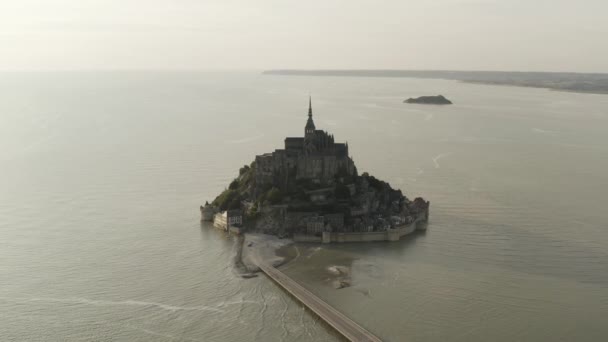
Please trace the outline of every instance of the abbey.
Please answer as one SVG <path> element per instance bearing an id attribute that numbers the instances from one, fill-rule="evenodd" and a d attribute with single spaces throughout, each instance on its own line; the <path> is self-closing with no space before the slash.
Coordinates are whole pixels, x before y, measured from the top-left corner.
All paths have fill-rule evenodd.
<path id="1" fill-rule="evenodd" d="M 311 99 L 309 98 L 308 118 L 304 130 L 304 137 L 286 137 L 284 149 L 278 149 L 271 153 L 255 156 L 256 167 L 255 178 L 258 185 L 271 185 L 285 191 L 289 191 L 293 180 L 309 180 L 314 183 L 322 185 L 331 185 L 336 177 L 357 176 L 357 171 L 353 161 L 349 156 L 348 143 L 336 143 L 333 136 L 325 131 L 317 129 L 313 120 Z"/>

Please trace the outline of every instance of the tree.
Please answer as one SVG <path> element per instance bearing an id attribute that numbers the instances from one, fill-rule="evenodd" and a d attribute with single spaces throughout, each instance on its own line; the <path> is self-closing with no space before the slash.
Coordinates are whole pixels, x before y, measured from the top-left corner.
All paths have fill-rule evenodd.
<path id="1" fill-rule="evenodd" d="M 236 193 L 238 194 L 232 198 L 228 204 L 227 203 L 226 210 L 240 209 L 242 198 L 240 194 Z"/>
<path id="2" fill-rule="evenodd" d="M 228 189 L 223 192 L 213 201 L 213 205 L 217 206 L 222 211 L 232 209 L 236 209 L 240 207 L 240 203 L 242 199 L 240 195 L 237 191 Z"/>
<path id="3" fill-rule="evenodd" d="M 268 192 L 265 197 L 265 198 L 269 203 L 274 204 L 280 203 L 283 198 L 283 194 L 278 188 L 274 187 L 268 191 Z"/>
<path id="4" fill-rule="evenodd" d="M 237 190 L 239 186 L 239 183 L 237 179 L 235 179 L 230 183 L 229 188 L 231 190 Z"/>
<path id="5" fill-rule="evenodd" d="M 243 167 L 239 169 L 239 174 L 240 176 L 250 171 L 250 166 L 246 165 L 243 166 Z"/>
<path id="6" fill-rule="evenodd" d="M 255 202 L 246 214 L 247 214 L 248 219 L 256 219 L 259 215 L 259 211 L 258 202 Z"/>

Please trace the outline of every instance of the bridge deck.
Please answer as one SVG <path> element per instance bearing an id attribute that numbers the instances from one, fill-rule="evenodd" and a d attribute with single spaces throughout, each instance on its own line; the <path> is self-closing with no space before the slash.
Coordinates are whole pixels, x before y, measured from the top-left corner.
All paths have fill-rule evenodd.
<path id="1" fill-rule="evenodd" d="M 381 342 L 381 340 L 347 317 L 338 311 L 318 297 L 307 290 L 282 272 L 268 264 L 260 263 L 259 266 L 261 270 L 282 287 L 306 306 L 345 337 L 351 341 L 360 341 Z"/>

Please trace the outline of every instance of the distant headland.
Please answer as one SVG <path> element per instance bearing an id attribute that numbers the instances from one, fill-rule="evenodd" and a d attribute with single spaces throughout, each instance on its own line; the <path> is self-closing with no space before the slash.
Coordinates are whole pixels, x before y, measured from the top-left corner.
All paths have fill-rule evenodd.
<path id="1" fill-rule="evenodd" d="M 413 232 L 426 229 L 430 203 L 419 197 L 411 201 L 399 190 L 367 173 L 359 174 L 354 162 L 349 155 L 349 144 L 336 142 L 332 134 L 316 128 L 313 118 L 311 100 L 309 99 L 308 117 L 305 124 L 303 137 L 287 137 L 284 141 L 284 148 L 268 153 L 257 155 L 252 163 L 241 168 L 236 178 L 212 202 L 200 207 L 202 221 L 212 221 L 216 227 L 236 233 L 257 232 L 292 238 L 294 241 L 327 243 L 334 242 L 393 241 Z"/>
<path id="2" fill-rule="evenodd" d="M 406 100 L 402 101 L 405 103 L 412 104 L 425 104 L 444 105 L 448 105 L 453 103 L 442 95 L 438 95 L 436 96 L 423 96 L 416 98 L 410 98 Z"/>
<path id="3" fill-rule="evenodd" d="M 476 83 L 496 85 L 502 85 L 543 88 L 559 91 L 602 94 L 608 94 L 608 74 L 602 73 L 543 72 L 514 72 L 492 71 L 460 71 L 438 70 L 305 70 L 285 69 L 283 70 L 272 70 L 264 71 L 263 74 L 276 75 L 328 76 L 380 77 L 425 78 L 455 80 L 470 83 Z"/>

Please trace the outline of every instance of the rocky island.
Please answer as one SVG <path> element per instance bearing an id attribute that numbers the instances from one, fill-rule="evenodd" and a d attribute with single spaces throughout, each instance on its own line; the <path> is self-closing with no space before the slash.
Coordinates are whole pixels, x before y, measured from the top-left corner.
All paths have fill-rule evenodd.
<path id="1" fill-rule="evenodd" d="M 436 96 L 423 96 L 416 98 L 410 98 L 406 100 L 402 101 L 405 103 L 414 104 L 425 104 L 446 105 L 451 104 L 453 103 L 442 95 L 438 95 Z"/>
<path id="2" fill-rule="evenodd" d="M 360 174 L 350 156 L 348 143 L 335 142 L 334 136 L 325 131 L 317 129 L 313 120 L 311 102 L 309 98 L 308 116 L 303 137 L 287 137 L 284 141 L 284 148 L 256 156 L 253 162 L 240 168 L 238 176 L 212 202 L 200 207 L 202 221 L 211 221 L 218 228 L 235 233 L 256 232 L 291 238 L 295 241 L 320 243 L 374 241 L 395 241 L 412 232 L 426 229 L 430 203 L 419 197 L 411 201 L 399 190 L 367 173 Z"/>

